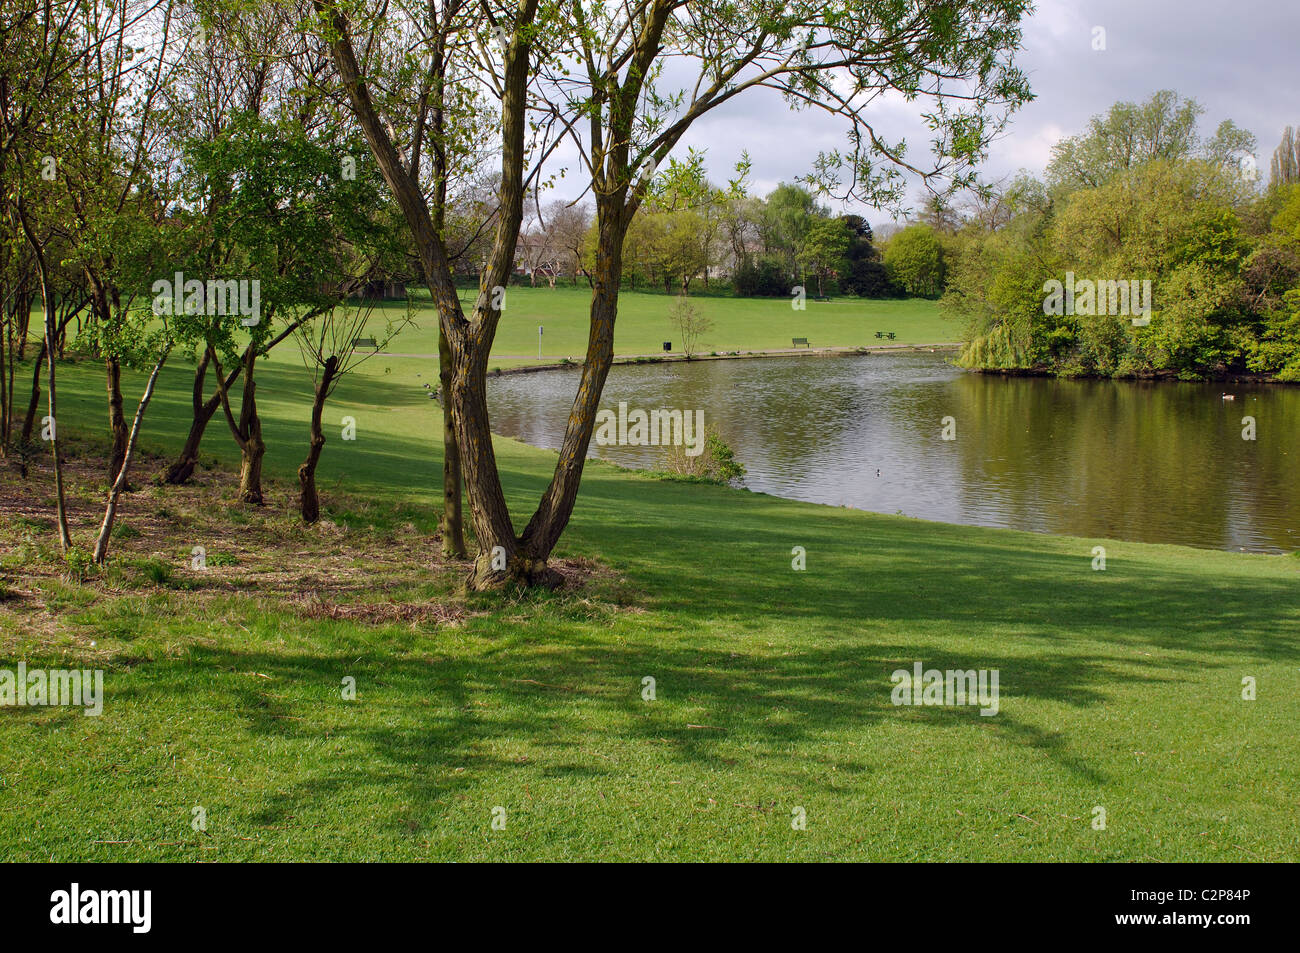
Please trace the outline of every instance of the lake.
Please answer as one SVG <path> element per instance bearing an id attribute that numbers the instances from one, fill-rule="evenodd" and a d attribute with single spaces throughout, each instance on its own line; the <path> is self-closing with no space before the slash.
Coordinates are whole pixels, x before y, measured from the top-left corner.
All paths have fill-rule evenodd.
<path id="1" fill-rule="evenodd" d="M 716 428 L 748 470 L 744 485 L 775 496 L 961 524 L 1263 552 L 1300 549 L 1300 388 L 1274 385 L 1068 380 L 987 376 L 959 371 L 943 353 L 902 352 L 849 357 L 799 357 L 615 366 L 602 397 L 602 408 L 702 410 L 706 426 Z M 493 431 L 545 448 L 558 449 L 578 380 L 577 369 L 502 376 L 489 382 Z M 596 446 L 591 454 L 630 467 L 661 467 L 666 452 L 658 447 Z M 1243 439 L 1244 417 L 1254 417 L 1254 440 Z"/>

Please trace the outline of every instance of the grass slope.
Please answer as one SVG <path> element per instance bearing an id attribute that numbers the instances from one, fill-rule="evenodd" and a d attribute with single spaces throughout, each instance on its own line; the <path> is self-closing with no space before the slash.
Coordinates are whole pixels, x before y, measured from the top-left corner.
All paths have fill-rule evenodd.
<path id="1" fill-rule="evenodd" d="M 321 481 L 330 524 L 303 530 L 292 517 L 292 471 L 305 451 L 308 380 L 285 359 L 273 362 L 257 392 L 266 423 L 272 505 L 257 512 L 230 506 L 234 449 L 218 418 L 204 446 L 223 460 L 190 491 L 147 487 L 127 500 L 116 565 L 85 584 L 61 577 L 48 524 L 24 509 L 48 505 L 49 482 L 4 473 L 0 534 L 9 597 L 0 603 L 0 666 L 104 667 L 107 698 L 102 718 L 56 708 L 0 709 L 0 844 L 9 860 L 463 859 L 1295 860 L 1300 839 L 1300 634 L 1300 560 L 959 527 L 791 502 L 729 489 L 670 482 L 592 462 L 561 556 L 596 558 L 604 567 L 582 589 L 496 601 L 457 592 L 455 569 L 437 561 L 437 404 L 424 398 L 412 371 L 378 359 L 331 401 Z M 889 673 L 919 660 L 929 667 L 999 669 L 1001 713 L 984 719 L 972 708 L 894 708 Z M 61 370 L 62 434 L 94 441 L 103 419 L 102 371 L 87 364 Z M 499 438 L 496 445 L 510 503 L 521 526 L 548 479 L 555 455 Z M 147 447 L 165 453 L 178 448 L 189 396 L 185 367 L 170 368 L 147 424 Z M 77 540 L 87 545 L 99 486 L 73 480 Z M 200 574 L 186 568 L 195 544 L 236 560 Z M 357 416 L 357 441 L 338 440 L 337 419 Z M 1107 571 L 1091 571 L 1091 547 L 1107 545 Z M 791 571 L 793 546 L 807 548 L 807 571 Z M 1257 679 L 1258 700 L 1241 700 L 1242 677 Z M 340 700 L 343 677 L 356 678 L 357 701 Z M 191 829 L 193 807 L 207 809 L 207 831 Z M 642 701 L 643 678 L 655 678 L 657 701 Z M 807 830 L 791 829 L 793 808 L 806 809 Z M 1106 830 L 1092 828 L 1096 806 L 1107 810 Z M 490 826 L 495 807 L 505 808 L 505 830 Z"/>

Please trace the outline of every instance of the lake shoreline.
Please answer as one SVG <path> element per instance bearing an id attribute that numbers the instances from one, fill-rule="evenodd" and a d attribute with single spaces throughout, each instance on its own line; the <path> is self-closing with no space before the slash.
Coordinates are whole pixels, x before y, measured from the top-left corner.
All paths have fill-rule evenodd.
<path id="1" fill-rule="evenodd" d="M 1160 371 L 1138 375 L 1118 375 L 1108 376 L 1097 374 L 1058 374 L 1042 368 L 962 368 L 962 370 L 993 377 L 1018 378 L 1041 378 L 1061 380 L 1120 381 L 1131 383 L 1185 383 L 1200 384 L 1213 383 L 1266 384 L 1290 387 L 1300 386 L 1300 381 L 1285 381 L 1264 373 L 1225 373 L 1203 376 L 1191 379 L 1183 379 L 1174 371 Z"/>
<path id="2" fill-rule="evenodd" d="M 710 364 L 737 356 L 622 361 L 607 383 L 607 402 L 659 408 L 707 407 L 721 437 L 750 470 L 749 487 L 780 498 L 962 525 L 1011 528 L 1055 535 L 1104 536 L 1213 549 L 1290 553 L 1298 547 L 1291 490 L 1278 489 L 1291 465 L 1283 439 L 1296 390 L 1243 386 L 1151 387 L 1124 380 L 1105 387 L 1013 376 L 963 373 L 939 347 L 894 346 L 865 361 L 780 361 L 791 354 L 767 354 L 767 363 Z M 503 370 L 491 387 L 492 432 L 552 451 L 560 445 L 575 382 L 570 377 L 516 377 L 542 368 Z M 663 470 L 662 455 L 638 443 L 591 452 L 591 456 L 634 470 Z M 1148 452 L 1153 440 L 1184 448 L 1160 477 L 1152 472 Z M 1125 448 L 1144 479 L 1116 480 L 1107 465 Z M 1205 506 L 1160 499 L 1160 485 L 1180 485 Z M 861 356 L 853 349 L 825 350 L 823 357 Z M 798 453 L 773 450 L 779 441 L 793 441 Z M 1236 403 L 1220 401 L 1220 390 L 1235 392 Z M 636 367 L 671 362 L 674 368 Z"/>
<path id="3" fill-rule="evenodd" d="M 859 347 L 841 346 L 818 348 L 777 349 L 723 353 L 697 354 L 688 357 L 681 354 L 657 355 L 629 355 L 613 358 L 611 366 L 688 363 L 715 361 L 813 356 L 818 357 L 846 357 L 906 353 L 956 353 L 962 346 L 956 343 L 939 343 L 930 345 L 915 345 L 907 344 Z M 586 362 L 569 361 L 505 368 L 495 367 L 488 374 L 494 377 L 533 373 L 552 370 L 581 369 Z"/>

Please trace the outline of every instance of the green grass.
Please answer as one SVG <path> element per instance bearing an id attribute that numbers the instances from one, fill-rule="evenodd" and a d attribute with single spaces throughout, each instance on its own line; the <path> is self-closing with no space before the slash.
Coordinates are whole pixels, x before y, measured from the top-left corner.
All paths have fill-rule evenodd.
<path id="1" fill-rule="evenodd" d="M 268 594 L 183 589 L 191 533 L 167 540 L 172 575 L 149 563 L 120 566 L 123 581 L 23 580 L 53 541 L 40 521 L 0 519 L 9 597 L 0 603 L 0 662 L 105 668 L 106 700 L 100 719 L 61 709 L 0 710 L 0 843 L 11 860 L 461 859 L 1294 860 L 1300 837 L 1300 560 L 952 526 L 785 501 L 726 488 L 664 481 L 593 462 L 559 556 L 590 556 L 617 572 L 576 592 L 495 599 L 458 595 L 454 576 L 430 563 L 439 469 L 437 404 L 424 398 L 414 373 L 435 374 L 430 360 L 399 368 L 377 357 L 331 401 L 320 481 L 329 517 L 347 532 L 318 546 L 396 590 L 382 599 L 443 601 L 462 610 L 460 623 L 370 623 L 306 616 Z M 306 452 L 308 377 L 283 354 L 260 383 L 274 505 L 261 511 L 207 507 L 206 519 L 241 518 L 209 552 L 240 552 L 250 539 L 284 538 L 276 560 L 310 573 L 314 564 L 288 514 L 293 470 Z M 974 709 L 893 707 L 889 674 L 920 660 L 928 667 L 999 669 L 1001 713 L 984 719 Z M 89 363 L 61 369 L 61 433 L 97 440 L 103 417 L 102 370 Z M 521 526 L 548 479 L 555 455 L 500 438 L 495 442 L 511 507 Z M 187 369 L 172 367 L 149 414 L 145 446 L 161 453 L 178 448 L 188 407 Z M 203 452 L 233 467 L 238 457 L 218 418 Z M 357 416 L 357 441 L 336 439 L 341 415 Z M 379 543 L 402 570 L 381 568 L 364 550 Z M 1107 571 L 1091 571 L 1091 548 L 1107 546 Z M 807 571 L 791 571 L 791 547 L 807 548 Z M 1241 700 L 1242 677 L 1257 679 L 1258 700 Z M 13 592 L 40 586 L 39 612 Z M 343 677 L 356 678 L 357 701 L 340 699 Z M 194 806 L 207 809 L 207 831 L 191 830 Z M 657 701 L 641 700 L 643 678 L 656 679 Z M 807 830 L 791 829 L 792 808 L 806 809 Z M 1107 830 L 1092 829 L 1094 806 L 1107 809 Z M 506 809 L 506 830 L 491 829 L 493 808 Z M 142 502 L 128 502 L 124 523 L 140 518 Z M 198 520 L 175 507 L 178 528 Z"/>
<path id="2" fill-rule="evenodd" d="M 940 316 L 936 302 L 924 299 L 867 300 L 848 297 L 819 302 L 809 299 L 803 312 L 794 310 L 788 298 L 742 298 L 695 294 L 691 300 L 698 310 L 714 322 L 714 329 L 701 338 L 700 352 L 789 349 L 793 337 L 807 337 L 813 347 L 834 347 L 950 343 L 960 340 L 960 331 L 953 322 Z M 586 353 L 590 289 L 560 286 L 555 289 L 514 285 L 507 290 L 504 314 L 493 349 L 493 365 L 505 367 L 537 363 L 538 325 L 543 326 L 542 352 L 545 362 L 552 363 L 566 356 L 580 362 Z M 674 296 L 650 292 L 626 292 L 620 295 L 614 348 L 617 355 L 660 354 L 665 340 L 679 350 L 683 344 L 668 315 Z M 399 353 L 436 354 L 438 330 L 431 309 L 420 308 L 417 329 L 403 334 L 389 349 Z M 376 312 L 374 330 L 382 331 L 382 313 L 397 319 L 406 313 L 404 303 L 388 302 Z M 467 290 L 460 296 L 467 307 L 471 306 L 478 292 Z M 896 332 L 894 342 L 875 338 L 875 331 Z"/>

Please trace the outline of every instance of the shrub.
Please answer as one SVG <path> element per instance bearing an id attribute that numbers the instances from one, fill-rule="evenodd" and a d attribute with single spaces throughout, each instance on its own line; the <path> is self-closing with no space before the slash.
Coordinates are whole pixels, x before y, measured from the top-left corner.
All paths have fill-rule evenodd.
<path id="1" fill-rule="evenodd" d="M 742 479 L 747 471 L 743 464 L 736 460 L 734 452 L 713 427 L 706 429 L 704 450 L 697 456 L 688 456 L 684 446 L 670 446 L 667 451 L 667 471 L 677 475 L 699 478 L 720 484 L 729 485 Z"/>

